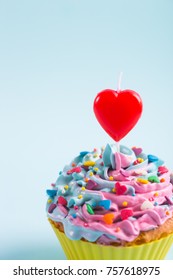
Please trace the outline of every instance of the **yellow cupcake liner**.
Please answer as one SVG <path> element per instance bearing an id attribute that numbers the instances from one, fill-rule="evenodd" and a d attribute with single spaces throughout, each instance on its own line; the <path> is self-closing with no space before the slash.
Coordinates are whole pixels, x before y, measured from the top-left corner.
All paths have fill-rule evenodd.
<path id="1" fill-rule="evenodd" d="M 119 247 L 102 245 L 80 240 L 70 240 L 64 233 L 59 231 L 54 225 L 54 224 L 49 221 L 57 237 L 60 242 L 65 254 L 66 254 L 67 259 L 72 260 L 163 260 L 168 252 L 173 242 L 173 234 L 168 235 L 168 236 L 152 242 L 140 245 L 128 247 Z"/>

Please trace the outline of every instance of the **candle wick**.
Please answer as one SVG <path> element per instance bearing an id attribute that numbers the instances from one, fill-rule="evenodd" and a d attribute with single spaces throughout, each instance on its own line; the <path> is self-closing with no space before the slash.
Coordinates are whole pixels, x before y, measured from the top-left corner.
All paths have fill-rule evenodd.
<path id="1" fill-rule="evenodd" d="M 118 83 L 117 92 L 119 93 L 121 89 L 121 85 L 122 75 L 124 73 L 120 72 L 119 75 L 118 79 Z"/>

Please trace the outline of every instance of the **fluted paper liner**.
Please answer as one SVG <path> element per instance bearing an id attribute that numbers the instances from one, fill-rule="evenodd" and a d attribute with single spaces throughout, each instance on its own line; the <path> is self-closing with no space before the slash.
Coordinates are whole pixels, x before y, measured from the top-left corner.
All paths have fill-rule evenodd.
<path id="1" fill-rule="evenodd" d="M 59 231 L 50 221 L 50 223 L 56 235 L 60 242 L 65 254 L 66 254 L 67 259 L 72 260 L 160 260 L 164 259 L 170 248 L 173 242 L 173 234 L 168 235 L 168 236 L 152 242 L 140 245 L 128 247 L 119 247 L 97 244 L 85 241 L 79 240 L 70 240 L 64 233 Z"/>

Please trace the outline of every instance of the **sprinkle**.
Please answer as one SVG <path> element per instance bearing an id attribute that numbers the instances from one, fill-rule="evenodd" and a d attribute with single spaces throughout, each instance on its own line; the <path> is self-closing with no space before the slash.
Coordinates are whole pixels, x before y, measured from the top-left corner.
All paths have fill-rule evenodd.
<path id="1" fill-rule="evenodd" d="M 58 201 L 57 202 L 62 205 L 65 206 L 67 205 L 67 201 L 63 196 L 59 196 L 58 199 Z"/>
<path id="2" fill-rule="evenodd" d="M 142 158 L 137 158 L 138 163 L 140 163 L 144 162 L 144 159 Z"/>
<path id="3" fill-rule="evenodd" d="M 158 177 L 156 176 L 150 176 L 148 177 L 148 181 L 149 181 L 153 183 L 159 183 L 160 181 Z"/>
<path id="4" fill-rule="evenodd" d="M 88 227 L 89 225 L 86 223 L 84 223 L 84 227 Z"/>
<path id="5" fill-rule="evenodd" d="M 102 206 L 107 210 L 111 209 L 110 208 L 111 202 L 111 200 L 101 200 L 98 205 L 101 206 Z"/>
<path id="6" fill-rule="evenodd" d="M 118 182 L 116 182 L 115 185 L 115 191 L 117 195 L 121 195 L 126 193 L 127 189 L 128 188 L 124 185 L 122 185 Z"/>
<path id="7" fill-rule="evenodd" d="M 97 148 L 93 148 L 95 149 L 92 151 L 97 152 Z"/>
<path id="8" fill-rule="evenodd" d="M 57 194 L 57 190 L 46 190 L 48 196 L 53 197 Z"/>
<path id="9" fill-rule="evenodd" d="M 132 149 L 134 152 L 136 156 L 137 156 L 142 153 L 142 148 L 136 147 L 132 147 Z"/>
<path id="10" fill-rule="evenodd" d="M 75 213 L 73 214 L 72 215 L 73 218 L 77 218 L 77 214 Z"/>
<path id="11" fill-rule="evenodd" d="M 168 169 L 164 166 L 159 166 L 158 169 L 159 174 L 163 174 L 168 172 Z"/>
<path id="12" fill-rule="evenodd" d="M 79 167 L 76 167 L 67 171 L 67 175 L 69 175 L 73 173 L 80 173 L 82 171 L 81 167 L 77 166 Z"/>
<path id="13" fill-rule="evenodd" d="M 86 186 L 87 189 L 90 190 L 91 190 L 97 187 L 97 183 L 92 180 L 89 180 Z"/>
<path id="14" fill-rule="evenodd" d="M 96 171 L 100 170 L 96 167 L 94 169 L 94 171 L 98 172 Z"/>
<path id="15" fill-rule="evenodd" d="M 150 154 L 148 156 L 148 160 L 149 162 L 153 162 L 158 161 L 158 157 Z"/>
<path id="16" fill-rule="evenodd" d="M 143 202 L 141 206 L 141 210 L 152 209 L 153 208 L 153 204 L 149 201 L 147 200 Z"/>
<path id="17" fill-rule="evenodd" d="M 155 198 L 151 197 L 147 200 L 152 201 L 154 201 L 154 199 Z"/>
<path id="18" fill-rule="evenodd" d="M 97 152 L 96 154 L 93 155 L 94 158 L 97 158 L 98 156 Z"/>
<path id="19" fill-rule="evenodd" d="M 100 153 L 99 158 L 102 158 L 102 154 L 101 155 Z"/>
<path id="20" fill-rule="evenodd" d="M 116 193 L 116 188 L 112 188 L 112 192 Z"/>
<path id="21" fill-rule="evenodd" d="M 75 167 L 76 165 L 76 163 L 74 161 L 72 164 L 72 167 Z"/>
<path id="22" fill-rule="evenodd" d="M 81 188 L 82 192 L 83 191 L 87 189 L 84 187 Z"/>
<path id="23" fill-rule="evenodd" d="M 87 182 L 89 181 L 89 178 L 85 178 L 84 181 Z"/>
<path id="24" fill-rule="evenodd" d="M 158 192 L 154 193 L 155 198 L 156 197 L 159 196 Z"/>
<path id="25" fill-rule="evenodd" d="M 92 208 L 89 204 L 86 204 L 87 210 L 88 213 L 92 215 L 94 214 L 94 212 Z"/>
<path id="26" fill-rule="evenodd" d="M 52 201 L 52 199 L 48 199 L 47 203 L 51 203 Z"/>
<path id="27" fill-rule="evenodd" d="M 113 213 L 108 213 L 103 216 L 103 220 L 106 224 L 110 224 L 111 225 L 113 223 L 114 215 Z"/>
<path id="28" fill-rule="evenodd" d="M 48 213 L 52 213 L 53 212 L 57 205 L 55 204 L 51 204 L 48 209 Z"/>
<path id="29" fill-rule="evenodd" d="M 83 164 L 83 165 L 88 167 L 89 166 L 94 166 L 95 164 L 95 162 L 93 161 L 85 161 Z"/>
<path id="30" fill-rule="evenodd" d="M 158 204 L 158 202 L 154 202 L 154 206 L 157 206 Z"/>
<path id="31" fill-rule="evenodd" d="M 69 186 L 67 185 L 65 185 L 64 188 L 66 190 L 68 190 Z"/>
<path id="32" fill-rule="evenodd" d="M 142 184 L 148 184 L 149 181 L 145 179 L 141 178 L 138 178 L 137 181 L 138 182 Z"/>
<path id="33" fill-rule="evenodd" d="M 115 180 L 114 179 L 113 176 L 110 176 L 109 179 L 111 181 Z"/>
<path id="34" fill-rule="evenodd" d="M 91 172 L 90 171 L 89 176 L 93 176 L 93 172 Z"/>
<path id="35" fill-rule="evenodd" d="M 166 211 L 166 215 L 170 215 L 170 212 L 168 211 Z"/>
<path id="36" fill-rule="evenodd" d="M 129 217 L 133 216 L 133 213 L 132 209 L 128 208 L 130 209 L 122 209 L 120 215 L 121 215 L 121 219 L 124 220 L 128 219 Z"/>
<path id="37" fill-rule="evenodd" d="M 102 162 L 99 164 L 102 166 L 104 166 L 104 163 Z"/>
<path id="38" fill-rule="evenodd" d="M 51 186 L 54 187 L 57 185 L 54 183 L 52 183 Z"/>
<path id="39" fill-rule="evenodd" d="M 119 232 L 120 230 L 120 228 L 118 226 L 115 230 L 115 232 Z"/>
<path id="40" fill-rule="evenodd" d="M 162 178 L 160 180 L 161 183 L 165 182 L 165 180 L 166 179 Z"/>
<path id="41" fill-rule="evenodd" d="M 126 202 L 125 200 L 122 204 L 122 206 L 126 207 L 128 204 L 127 200 Z"/>
<path id="42" fill-rule="evenodd" d="M 82 195 L 78 195 L 78 198 L 81 199 L 84 197 Z"/>

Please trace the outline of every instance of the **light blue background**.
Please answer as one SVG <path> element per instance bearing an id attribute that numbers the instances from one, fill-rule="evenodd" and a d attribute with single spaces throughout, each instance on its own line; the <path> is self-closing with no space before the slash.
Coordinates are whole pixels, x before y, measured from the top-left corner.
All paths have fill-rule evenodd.
<path id="1" fill-rule="evenodd" d="M 58 1 L 32 0 L 28 1 L 18 0 L 1 0 L 0 5 L 0 142 L 0 213 L 1 217 L 0 234 L 0 259 L 64 259 L 65 257 L 46 219 L 45 207 L 46 199 L 45 191 L 56 178 L 60 169 L 82 150 L 88 150 L 113 142 L 97 122 L 92 109 L 93 100 L 98 92 L 106 88 L 116 89 L 119 72 L 123 71 L 122 89 L 129 88 L 139 92 L 142 98 L 144 105 L 143 115 L 134 129 L 122 140 L 122 144 L 130 146 L 142 146 L 146 152 L 158 155 L 165 160 L 167 166 L 173 169 L 173 119 L 172 115 L 173 97 L 173 57 L 172 53 L 173 47 L 173 1 L 169 0 L 148 0 L 144 1 L 132 0 L 113 1 L 89 0 L 85 1 L 73 0 Z M 173 260 L 173 246 L 167 258 Z"/>

